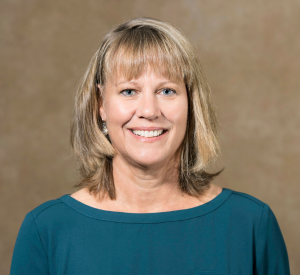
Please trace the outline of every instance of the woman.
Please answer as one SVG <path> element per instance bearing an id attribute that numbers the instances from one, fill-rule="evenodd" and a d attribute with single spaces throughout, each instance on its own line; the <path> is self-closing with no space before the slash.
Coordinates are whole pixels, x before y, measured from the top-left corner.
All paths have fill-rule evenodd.
<path id="1" fill-rule="evenodd" d="M 210 92 L 199 63 L 190 44 L 180 31 L 166 23 L 148 18 L 138 18 L 120 25 L 114 29 L 105 37 L 101 46 L 93 58 L 77 93 L 71 133 L 71 142 L 79 162 L 82 181 L 77 185 L 82 188 L 74 193 L 45 203 L 28 213 L 22 225 L 16 242 L 10 274 L 204 274 L 208 275 L 227 274 L 262 274 L 290 274 L 286 247 L 274 214 L 266 204 L 251 196 L 211 184 L 211 180 L 217 175 L 204 172 L 207 166 L 218 154 L 217 123 L 210 97 Z"/>

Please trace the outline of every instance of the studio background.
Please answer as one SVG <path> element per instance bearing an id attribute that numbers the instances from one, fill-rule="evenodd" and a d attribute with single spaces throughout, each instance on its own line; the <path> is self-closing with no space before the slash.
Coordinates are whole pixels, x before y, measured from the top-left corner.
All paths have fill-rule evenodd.
<path id="1" fill-rule="evenodd" d="M 69 132 L 75 89 L 92 56 L 100 45 L 102 37 L 114 26 L 134 17 L 148 16 L 169 22 L 180 28 L 192 42 L 196 48 L 213 92 L 213 97 L 222 129 L 221 134 L 222 155 L 214 168 L 226 166 L 224 171 L 215 182 L 220 186 L 247 193 L 269 204 L 277 218 L 287 245 L 292 275 L 300 271 L 300 202 L 299 170 L 300 160 L 300 94 L 299 90 L 300 84 L 300 2 L 296 0 L 233 0 L 191 1 L 133 0 L 119 1 L 115 0 L 103 1 L 98 0 L 72 1 L 5 0 L 0 2 L 0 68 L 1 72 L 0 97 L 0 274 L 8 274 L 15 240 L 21 224 L 26 214 L 41 203 L 76 191 L 72 186 L 79 180 L 69 144 Z"/>

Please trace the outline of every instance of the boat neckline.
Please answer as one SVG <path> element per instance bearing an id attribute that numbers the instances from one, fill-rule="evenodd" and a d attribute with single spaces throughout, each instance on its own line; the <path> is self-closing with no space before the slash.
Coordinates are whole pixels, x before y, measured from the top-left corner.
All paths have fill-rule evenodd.
<path id="1" fill-rule="evenodd" d="M 59 198 L 59 199 L 74 210 L 88 217 L 95 219 L 106 221 L 125 223 L 154 223 L 171 222 L 184 220 L 191 219 L 207 214 L 215 210 L 219 207 L 229 198 L 233 191 L 232 189 L 222 188 L 222 192 L 214 198 L 208 202 L 195 207 L 180 210 L 176 210 L 164 212 L 142 213 L 118 212 L 106 210 L 98 209 L 83 203 L 70 196 L 70 194 L 66 194 Z"/>

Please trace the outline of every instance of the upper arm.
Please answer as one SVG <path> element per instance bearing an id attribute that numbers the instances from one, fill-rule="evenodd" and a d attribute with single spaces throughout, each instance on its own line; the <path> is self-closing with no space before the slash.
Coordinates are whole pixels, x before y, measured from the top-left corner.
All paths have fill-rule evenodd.
<path id="1" fill-rule="evenodd" d="M 256 264 L 255 268 L 256 274 L 261 275 L 290 275 L 289 264 L 287 251 L 283 237 L 277 221 L 275 215 L 266 203 L 263 209 L 259 230 L 257 234 L 256 253 Z"/>
<path id="2" fill-rule="evenodd" d="M 15 274 L 20 275 L 25 274 L 23 275 L 33 274 L 40 275 L 49 274 L 48 259 L 45 250 L 41 241 L 39 233 L 36 226 L 34 218 L 31 212 L 26 215 L 18 234 L 14 249 L 11 266 L 11 275 Z"/>

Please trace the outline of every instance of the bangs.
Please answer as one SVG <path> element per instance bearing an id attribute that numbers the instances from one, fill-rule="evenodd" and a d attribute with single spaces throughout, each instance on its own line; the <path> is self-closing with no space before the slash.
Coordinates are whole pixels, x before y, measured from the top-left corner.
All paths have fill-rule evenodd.
<path id="1" fill-rule="evenodd" d="M 191 70 L 186 53 L 168 36 L 163 34 L 152 28 L 145 27 L 126 30 L 121 32 L 112 43 L 106 54 L 104 62 L 104 82 L 108 80 L 114 81 L 114 77 L 121 78 L 128 81 L 132 79 L 137 78 L 150 67 L 156 74 L 161 75 L 172 81 L 179 82 L 183 80 L 186 84 L 190 82 L 191 78 L 190 74 Z"/>

